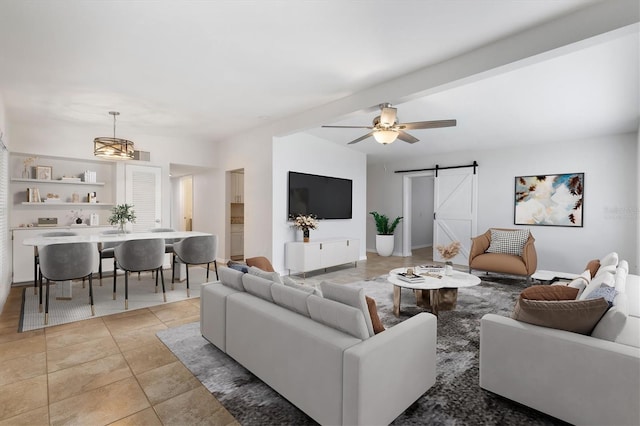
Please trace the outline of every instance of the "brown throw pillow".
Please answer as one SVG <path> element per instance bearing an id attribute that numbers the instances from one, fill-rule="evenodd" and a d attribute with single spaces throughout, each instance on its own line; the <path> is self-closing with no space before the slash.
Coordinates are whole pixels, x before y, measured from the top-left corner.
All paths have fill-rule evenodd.
<path id="1" fill-rule="evenodd" d="M 564 330 L 587 335 L 591 333 L 608 308 L 608 302 L 603 298 L 584 300 L 534 300 L 526 299 L 521 295 L 517 302 L 511 317 L 519 321 L 546 327 Z"/>
<path id="2" fill-rule="evenodd" d="M 595 276 L 597 272 L 600 267 L 600 261 L 599 259 L 595 259 L 590 261 L 587 263 L 585 270 L 589 270 L 591 278 L 595 277 Z"/>
<path id="3" fill-rule="evenodd" d="M 374 299 L 368 296 L 365 296 L 365 300 L 366 300 L 373 327 L 374 333 L 377 334 L 385 330 L 385 328 L 379 318 L 377 311 L 376 303 Z"/>
<path id="4" fill-rule="evenodd" d="M 274 272 L 274 270 L 270 262 L 266 257 L 260 256 L 258 257 L 249 258 L 245 259 L 245 261 L 248 266 L 253 266 L 267 272 Z"/>
<path id="5" fill-rule="evenodd" d="M 534 285 L 522 291 L 520 297 L 530 300 L 545 300 L 549 301 L 568 300 L 574 300 L 577 296 L 579 289 L 571 287 L 556 285 L 552 286 L 546 285 Z"/>

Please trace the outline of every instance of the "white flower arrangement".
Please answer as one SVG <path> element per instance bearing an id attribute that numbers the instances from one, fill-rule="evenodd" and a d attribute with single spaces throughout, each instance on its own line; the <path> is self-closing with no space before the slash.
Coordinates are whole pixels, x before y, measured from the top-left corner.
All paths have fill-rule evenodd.
<path id="1" fill-rule="evenodd" d="M 318 228 L 319 224 L 318 220 L 316 215 L 311 214 L 309 215 L 298 215 L 292 218 L 293 222 L 292 226 L 303 231 L 314 230 Z"/>

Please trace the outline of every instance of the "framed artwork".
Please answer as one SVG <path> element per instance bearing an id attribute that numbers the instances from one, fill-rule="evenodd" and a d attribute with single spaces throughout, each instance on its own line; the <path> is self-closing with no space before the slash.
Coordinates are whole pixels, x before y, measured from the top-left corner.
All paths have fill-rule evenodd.
<path id="1" fill-rule="evenodd" d="M 583 227 L 584 174 L 585 173 L 569 173 L 550 175 L 524 176 L 515 177 L 515 194 L 514 225 L 532 225 L 578 227 Z"/>
<path id="2" fill-rule="evenodd" d="M 36 178 L 40 180 L 51 180 L 52 178 L 52 167 L 50 166 L 36 166 Z"/>

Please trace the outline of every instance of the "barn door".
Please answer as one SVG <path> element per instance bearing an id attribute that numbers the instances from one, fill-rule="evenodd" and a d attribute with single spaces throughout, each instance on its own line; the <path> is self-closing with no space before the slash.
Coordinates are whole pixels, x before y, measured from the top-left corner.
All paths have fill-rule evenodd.
<path id="1" fill-rule="evenodd" d="M 150 166 L 126 165 L 126 203 L 133 204 L 136 217 L 136 221 L 132 226 L 132 232 L 146 232 L 153 228 L 161 226 L 161 168 Z"/>
<path id="2" fill-rule="evenodd" d="M 444 261 L 436 248 L 439 245 L 447 245 L 454 241 L 459 241 L 461 245 L 460 253 L 453 259 L 453 263 L 459 265 L 468 265 L 468 261 L 471 243 L 470 238 L 477 236 L 477 167 L 466 167 L 462 168 L 438 170 L 434 179 L 434 227 L 433 260 L 438 261 Z"/>

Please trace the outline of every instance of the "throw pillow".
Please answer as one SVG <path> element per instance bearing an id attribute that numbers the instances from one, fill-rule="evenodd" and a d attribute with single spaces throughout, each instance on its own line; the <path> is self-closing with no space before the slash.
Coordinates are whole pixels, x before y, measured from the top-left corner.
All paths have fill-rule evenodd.
<path id="1" fill-rule="evenodd" d="M 594 277 L 596 274 L 600 266 L 600 260 L 598 259 L 594 259 L 590 261 L 586 265 L 585 269 L 589 271 L 590 273 L 590 277 Z"/>
<path id="2" fill-rule="evenodd" d="M 227 262 L 227 267 L 237 270 L 241 272 L 246 273 L 248 272 L 248 267 L 247 265 L 240 262 L 238 262 L 230 260 L 231 261 Z"/>
<path id="3" fill-rule="evenodd" d="M 321 290 L 324 298 L 348 305 L 358 309 L 362 312 L 369 335 L 373 337 L 374 333 L 371 317 L 368 308 L 364 293 L 364 289 L 335 284 L 323 280 L 320 285 Z"/>
<path id="4" fill-rule="evenodd" d="M 604 285 L 611 287 L 615 287 L 615 279 L 613 275 L 609 272 L 605 272 L 600 274 L 593 278 L 579 297 L 578 300 L 585 300 L 590 293 L 600 287 Z"/>
<path id="5" fill-rule="evenodd" d="M 373 327 L 374 333 L 377 334 L 385 330 L 385 328 L 378 316 L 376 303 L 374 299 L 368 296 L 365 296 L 365 300 L 366 300 Z"/>
<path id="6" fill-rule="evenodd" d="M 500 253 L 521 256 L 523 252 L 523 248 L 529 237 L 529 230 L 514 230 L 510 231 L 491 229 L 490 245 L 486 252 L 493 253 Z"/>
<path id="7" fill-rule="evenodd" d="M 573 287 L 563 286 L 535 285 L 526 289 L 521 292 L 521 297 L 530 300 L 545 300 L 549 301 L 558 300 L 574 300 L 578 292 L 578 289 Z"/>
<path id="8" fill-rule="evenodd" d="M 606 255 L 600 259 L 600 265 L 601 267 L 612 266 L 617 266 L 619 257 L 617 253 L 615 252 L 611 252 Z"/>
<path id="9" fill-rule="evenodd" d="M 561 300 L 557 301 L 537 300 L 532 300 L 526 299 L 521 296 L 518 300 L 511 317 L 516 320 L 540 326 L 568 331 L 587 335 L 591 333 L 595 326 L 605 313 L 609 307 L 607 302 L 602 298 L 586 300 Z"/>
<path id="10" fill-rule="evenodd" d="M 606 286 L 602 286 L 589 293 L 585 300 L 592 299 L 603 298 L 607 301 L 609 308 L 612 307 L 614 299 L 619 292 L 613 287 Z"/>
<path id="11" fill-rule="evenodd" d="M 262 270 L 263 271 L 270 272 L 274 272 L 272 265 L 269 260 L 265 257 L 261 256 L 257 257 L 254 257 L 245 259 L 247 265 L 256 267 Z"/>

